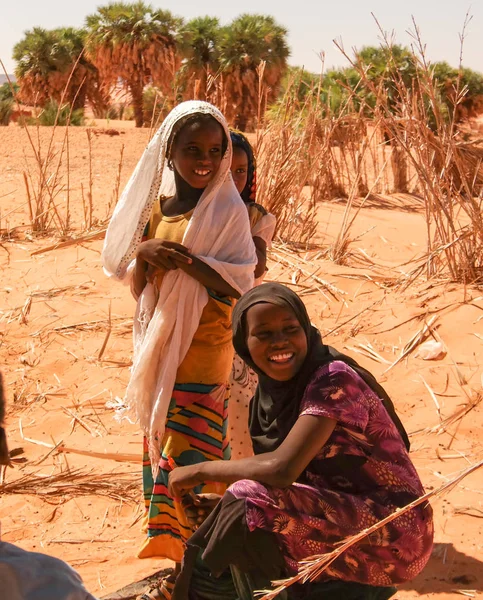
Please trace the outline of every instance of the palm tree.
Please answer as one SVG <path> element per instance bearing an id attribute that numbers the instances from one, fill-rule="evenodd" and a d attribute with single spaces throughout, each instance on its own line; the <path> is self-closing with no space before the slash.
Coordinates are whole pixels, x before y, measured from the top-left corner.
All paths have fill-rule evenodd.
<path id="1" fill-rule="evenodd" d="M 187 99 L 208 99 L 208 85 L 209 79 L 215 77 L 219 69 L 221 29 L 218 18 L 205 16 L 192 19 L 183 27 L 180 33 L 180 42 L 184 59 L 181 76 L 183 83 L 183 97 Z"/>
<path id="2" fill-rule="evenodd" d="M 88 55 L 98 69 L 104 86 L 108 88 L 114 85 L 120 80 L 123 85 L 131 94 L 137 128 L 143 125 L 143 91 L 146 84 L 151 82 L 167 95 L 171 92 L 173 80 L 180 64 L 177 42 L 177 33 L 182 24 L 182 19 L 173 16 L 169 11 L 155 9 L 141 1 L 132 4 L 117 2 L 98 8 L 96 13 L 85 18 L 88 34 L 86 45 Z"/>
<path id="3" fill-rule="evenodd" d="M 226 116 L 231 123 L 243 130 L 252 125 L 258 110 L 259 82 L 265 86 L 265 95 L 262 110 L 276 99 L 282 77 L 287 67 L 287 59 L 290 53 L 287 41 L 287 30 L 276 22 L 273 17 L 259 14 L 242 14 L 228 26 L 223 28 L 221 42 L 221 61 L 223 88 L 226 99 Z M 265 64 L 265 69 L 259 69 L 262 60 Z"/>
<path id="4" fill-rule="evenodd" d="M 17 63 L 15 73 L 20 87 L 19 98 L 25 102 L 43 107 L 50 101 L 61 102 L 72 104 L 74 109 L 83 109 L 87 98 L 90 97 L 95 100 L 97 96 L 97 71 L 84 54 L 84 32 L 78 29 L 70 28 L 61 28 L 50 30 L 36 27 L 26 32 L 23 39 L 14 46 L 13 56 Z"/>

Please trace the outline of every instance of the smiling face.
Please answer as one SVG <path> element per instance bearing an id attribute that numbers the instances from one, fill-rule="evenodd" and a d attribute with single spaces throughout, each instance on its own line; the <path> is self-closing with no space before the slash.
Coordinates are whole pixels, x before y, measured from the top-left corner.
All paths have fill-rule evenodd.
<path id="1" fill-rule="evenodd" d="M 253 362 L 269 377 L 278 381 L 287 381 L 294 377 L 300 369 L 307 355 L 308 347 L 305 332 L 291 309 L 266 303 L 262 303 L 252 306 L 246 313 L 247 339 L 247 347 Z"/>
<path id="2" fill-rule="evenodd" d="M 172 162 L 177 173 L 192 187 L 196 189 L 203 189 L 213 180 L 220 166 L 222 158 L 224 134 L 221 125 L 213 118 L 191 121 L 182 127 L 175 139 L 171 155 Z"/>
<path id="3" fill-rule="evenodd" d="M 231 167 L 231 171 L 234 182 L 238 192 L 241 194 L 245 188 L 248 178 L 248 157 L 246 153 L 242 148 L 234 146 Z"/>

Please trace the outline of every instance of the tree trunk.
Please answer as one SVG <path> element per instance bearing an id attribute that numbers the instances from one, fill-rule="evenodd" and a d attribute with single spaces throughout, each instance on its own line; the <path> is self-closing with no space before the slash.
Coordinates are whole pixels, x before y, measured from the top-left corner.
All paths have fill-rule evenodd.
<path id="1" fill-rule="evenodd" d="M 398 145 L 397 141 L 394 141 L 393 144 L 391 158 L 392 168 L 394 179 L 394 192 L 407 193 L 408 191 L 408 163 L 406 151 Z"/>
<path id="2" fill-rule="evenodd" d="M 143 104 L 143 86 L 141 82 L 137 81 L 130 81 L 129 86 L 132 98 L 135 121 L 136 127 L 143 127 L 144 123 Z"/>
<path id="3" fill-rule="evenodd" d="M 85 80 L 78 91 L 79 92 L 75 92 L 76 96 L 74 95 L 73 110 L 77 110 L 80 109 L 84 110 L 85 108 L 87 92 L 87 85 Z"/>

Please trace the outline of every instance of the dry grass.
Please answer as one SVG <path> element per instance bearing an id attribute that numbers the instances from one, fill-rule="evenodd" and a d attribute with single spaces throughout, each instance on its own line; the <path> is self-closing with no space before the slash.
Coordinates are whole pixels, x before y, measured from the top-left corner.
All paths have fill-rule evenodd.
<path id="1" fill-rule="evenodd" d="M 72 77 L 77 65 L 77 61 L 63 90 L 61 101 L 58 105 L 57 114 L 54 125 L 49 128 L 47 143 L 43 138 L 38 120 L 34 126 L 24 122 L 20 123 L 28 141 L 28 147 L 33 155 L 33 161 L 25 154 L 25 169 L 23 179 L 29 214 L 29 228 L 34 235 L 58 235 L 63 238 L 70 237 L 73 229 L 71 210 L 71 178 L 72 168 L 70 160 L 70 140 L 69 136 L 72 111 L 71 107 L 60 145 L 56 142 L 59 116 L 64 108 L 64 98 L 71 82 Z M 103 223 L 107 222 L 117 201 L 119 194 L 124 156 L 124 146 L 122 146 L 111 199 L 107 205 L 104 221 L 99 221 L 94 215 L 94 182 L 92 152 L 92 138 L 93 130 L 86 129 L 86 143 L 89 169 L 87 185 L 81 184 L 81 193 L 83 209 L 83 220 L 80 230 L 81 234 L 89 232 L 95 227 L 101 228 Z M 10 85 L 19 111 L 20 106 L 15 89 Z M 0 61 L 2 67 L 8 79 L 3 63 Z M 7 230 L 9 237 L 11 232 Z"/>
<path id="2" fill-rule="evenodd" d="M 36 473 L 26 474 L 15 480 L 0 485 L 0 495 L 5 494 L 36 495 L 48 501 L 55 501 L 62 502 L 68 499 L 83 496 L 106 496 L 113 499 L 134 503 L 139 501 L 141 484 L 139 475 L 125 472 L 116 472 L 100 474 L 82 469 L 68 470 L 49 476 L 42 476 Z"/>
<path id="3" fill-rule="evenodd" d="M 392 85 L 396 92 L 396 101 L 391 104 L 387 96 L 368 78 L 366 68 L 359 60 L 346 54 L 339 44 L 339 48 L 357 71 L 363 83 L 377 98 L 377 103 L 371 114 L 388 134 L 398 154 L 397 163 L 410 166 L 416 177 L 416 186 L 424 200 L 427 229 L 427 251 L 410 279 L 423 271 L 427 278 L 438 276 L 467 284 L 477 284 L 483 282 L 483 152 L 481 147 L 462 141 L 456 123 L 457 107 L 463 102 L 466 91 L 459 83 L 455 88 L 453 112 L 448 117 L 444 113 L 432 67 L 426 57 L 426 48 L 415 22 L 412 34 L 414 49 L 414 59 L 418 66 L 416 81 L 408 88 L 398 70 L 393 68 Z M 385 49 L 394 68 L 393 42 L 379 26 Z M 461 36 L 463 45 L 467 22 Z M 398 174 L 395 180 L 403 178 Z"/>
<path id="4" fill-rule="evenodd" d="M 316 230 L 316 209 L 319 201 L 347 199 L 339 232 L 326 248 L 326 255 L 336 263 L 345 264 L 354 259 L 351 247 L 357 239 L 352 232 L 355 220 L 360 210 L 379 194 L 412 193 L 420 196 L 427 223 L 427 250 L 400 280 L 401 285 L 411 285 L 420 274 L 428 278 L 438 277 L 467 284 L 483 283 L 483 148 L 478 141 L 464 141 L 457 124 L 458 109 L 465 98 L 466 91 L 459 83 L 454 90 L 454 106 L 449 115 L 440 100 L 438 87 L 416 23 L 412 36 L 417 75 L 411 86 L 405 84 L 396 64 L 393 52 L 393 42 L 381 28 L 382 45 L 389 58 L 385 87 L 367 75 L 367 66 L 357 56 L 349 56 L 340 43 L 339 48 L 359 75 L 359 84 L 376 99 L 370 104 L 358 94 L 358 88 L 347 90 L 347 97 L 336 110 L 321 98 L 322 79 L 308 91 L 294 78 L 288 85 L 286 93 L 272 113 L 264 129 L 257 132 L 257 148 L 259 162 L 258 195 L 260 200 L 278 219 L 278 238 L 295 246 L 308 247 L 313 241 Z M 389 87 L 394 93 L 388 96 Z"/>

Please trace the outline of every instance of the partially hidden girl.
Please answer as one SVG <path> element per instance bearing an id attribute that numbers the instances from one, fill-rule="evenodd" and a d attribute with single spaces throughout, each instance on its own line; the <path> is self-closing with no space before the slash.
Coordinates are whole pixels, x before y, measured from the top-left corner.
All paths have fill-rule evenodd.
<path id="1" fill-rule="evenodd" d="M 408 438 L 386 393 L 371 375 L 354 361 L 323 344 L 319 333 L 311 324 L 304 305 L 296 294 L 281 284 L 267 283 L 253 289 L 238 302 L 233 315 L 234 346 L 237 352 L 259 375 L 259 384 L 251 407 L 250 430 L 255 456 L 241 460 L 205 463 L 173 470 L 168 486 L 173 495 L 180 496 L 206 480 L 222 482 L 230 486 L 217 506 L 189 540 L 182 570 L 175 587 L 173 600 L 187 600 L 190 593 L 190 565 L 200 550 L 203 560 L 215 577 L 229 568 L 245 576 L 245 592 L 238 586 L 238 598 L 252 598 L 254 590 L 267 589 L 271 580 L 296 573 L 299 562 L 311 556 L 329 553 L 343 541 L 367 528 L 423 495 L 423 487 L 408 454 Z M 388 523 L 341 554 L 322 574 L 317 584 L 290 588 L 285 598 L 323 598 L 327 600 L 385 599 L 396 593 L 393 585 L 410 580 L 420 573 L 430 557 L 433 538 L 432 508 L 427 504 L 421 504 Z M 199 508 L 190 514 L 195 524 L 203 519 Z"/>
<path id="2" fill-rule="evenodd" d="M 230 130 L 233 147 L 233 155 L 231 169 L 234 182 L 248 210 L 251 232 L 256 249 L 258 262 L 255 271 L 255 285 L 260 284 L 263 280 L 266 270 L 267 256 L 267 250 L 270 246 L 274 236 L 276 225 L 276 218 L 261 205 L 256 202 L 256 161 L 252 147 L 246 136 L 241 132 Z M 229 434 L 232 459 L 241 459 L 252 455 L 253 451 L 248 429 L 249 403 L 254 394 L 257 383 L 257 377 L 253 370 L 235 353 L 230 384 L 231 389 L 228 413 L 229 417 Z"/>
<path id="3" fill-rule="evenodd" d="M 230 458 L 226 433 L 228 386 L 233 357 L 231 326 L 233 300 L 252 287 L 257 258 L 244 205 L 230 177 L 232 150 L 228 127 L 222 114 L 208 103 L 191 101 L 180 104 L 167 117 L 145 151 L 123 193 L 110 222 L 103 251 L 104 270 L 111 276 L 129 281 L 137 302 L 134 324 L 134 354 L 132 371 L 125 398 L 126 412 L 138 420 L 144 432 L 143 482 L 146 512 L 146 540 L 138 556 L 167 558 L 179 563 L 191 531 L 182 507 L 168 490 L 168 475 L 174 464 L 180 466 Z M 223 492 L 223 484 L 201 485 L 196 491 Z M 160 588 L 145 597 L 162 599 L 169 592 Z M 169 588 L 172 582 L 168 579 L 162 586 Z"/>

